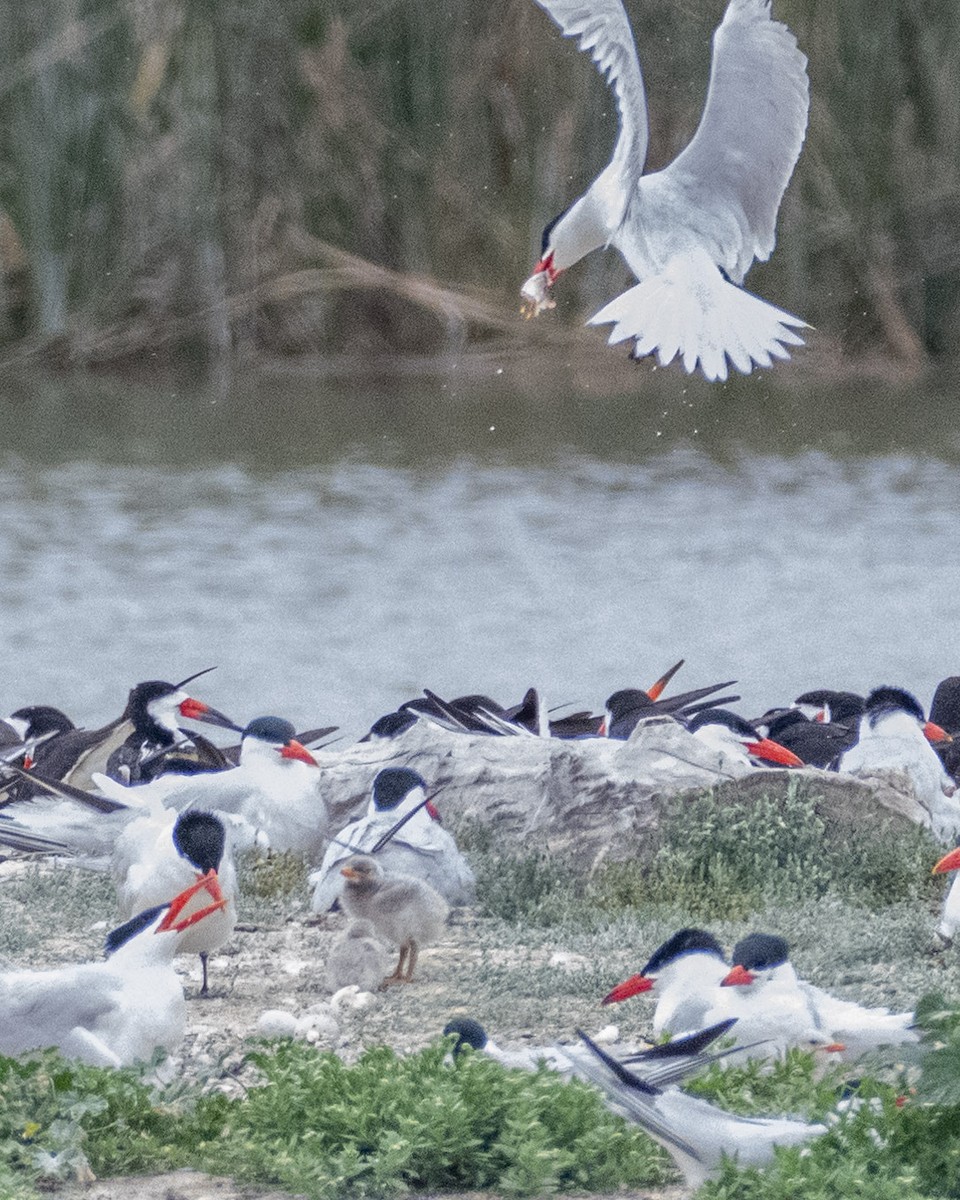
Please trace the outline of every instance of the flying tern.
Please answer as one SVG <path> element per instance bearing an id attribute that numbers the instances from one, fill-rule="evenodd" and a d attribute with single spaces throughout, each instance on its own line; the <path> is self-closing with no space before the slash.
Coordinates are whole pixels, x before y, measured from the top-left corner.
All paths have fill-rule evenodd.
<path id="1" fill-rule="evenodd" d="M 619 134 L 610 162 L 584 194 L 544 230 L 539 263 L 521 289 L 527 316 L 555 306 L 549 291 L 560 275 L 591 251 L 611 246 L 618 250 L 639 282 L 596 313 L 588 324 L 613 324 L 610 344 L 633 339 L 636 359 L 654 353 L 662 366 L 678 358 L 688 373 L 698 368 L 708 380 L 726 380 L 729 361 L 742 374 L 790 356 L 787 347 L 800 344 L 804 321 L 749 294 L 740 285 L 754 260 L 768 260 L 774 248 L 776 214 L 804 142 L 810 100 L 805 58 L 789 28 L 772 18 L 770 0 L 731 0 L 714 37 L 710 82 L 702 118 L 692 141 L 667 168 L 644 175 L 649 125 L 644 85 L 633 35 L 621 0 L 536 0 L 567 36 L 576 38 L 611 85 L 619 112 Z"/>

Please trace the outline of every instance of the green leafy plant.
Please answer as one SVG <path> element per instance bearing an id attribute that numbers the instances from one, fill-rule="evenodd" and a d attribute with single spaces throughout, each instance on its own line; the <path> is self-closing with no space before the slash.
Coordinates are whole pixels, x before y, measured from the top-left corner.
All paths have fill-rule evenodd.
<path id="1" fill-rule="evenodd" d="M 155 1093 L 136 1070 L 112 1071 L 65 1063 L 51 1052 L 24 1062 L 0 1058 L 0 1166 L 22 1189 L 44 1178 L 62 1178 L 90 1168 L 97 1174 L 122 1174 L 187 1165 L 231 1174 L 240 1181 L 273 1184 L 311 1197 L 394 1196 L 410 1190 L 491 1189 L 517 1196 L 564 1190 L 602 1190 L 662 1182 L 672 1175 L 662 1153 L 641 1133 L 607 1112 L 596 1092 L 582 1084 L 565 1082 L 545 1069 L 535 1072 L 506 1071 L 486 1057 L 467 1054 L 452 1065 L 447 1042 L 403 1058 L 386 1048 L 371 1049 L 353 1066 L 300 1042 L 281 1042 L 254 1051 L 250 1057 L 262 1079 L 238 1100 L 196 1090 L 170 1099 Z"/>
<path id="2" fill-rule="evenodd" d="M 770 791 L 748 801 L 710 791 L 672 799 L 665 808 L 656 845 L 634 858 L 606 865 L 588 879 L 543 853 L 512 858 L 495 853 L 482 842 L 472 857 L 477 867 L 478 894 L 486 912 L 504 920 L 544 926 L 575 920 L 580 927 L 597 923 L 600 915 L 632 909 L 668 908 L 698 919 L 742 919 L 771 903 L 795 903 L 833 895 L 870 908 L 935 897 L 939 887 L 929 873 L 939 851 L 930 834 L 923 829 L 881 822 L 858 830 L 856 838 L 820 814 L 818 792 L 787 777 L 783 791 Z"/>

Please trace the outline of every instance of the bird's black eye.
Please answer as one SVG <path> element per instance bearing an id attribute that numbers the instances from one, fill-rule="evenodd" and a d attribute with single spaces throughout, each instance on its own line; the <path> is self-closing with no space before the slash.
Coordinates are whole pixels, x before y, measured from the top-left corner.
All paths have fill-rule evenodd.
<path id="1" fill-rule="evenodd" d="M 552 231 L 557 224 L 566 214 L 569 210 L 569 205 L 550 221 L 545 227 L 543 231 L 541 243 L 541 258 L 546 256 Z"/>

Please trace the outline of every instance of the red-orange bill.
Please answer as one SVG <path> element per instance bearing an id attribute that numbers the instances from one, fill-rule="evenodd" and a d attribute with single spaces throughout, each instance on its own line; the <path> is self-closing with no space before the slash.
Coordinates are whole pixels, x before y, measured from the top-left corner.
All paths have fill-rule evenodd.
<path id="1" fill-rule="evenodd" d="M 216 871 L 212 869 L 204 875 L 200 876 L 194 884 L 180 893 L 171 901 L 166 914 L 155 932 L 162 932 L 170 930 L 181 932 L 217 910 L 225 908 L 227 901 L 223 894 Z M 201 904 L 198 899 L 204 892 L 210 897 L 211 903 Z"/>
<path id="2" fill-rule="evenodd" d="M 755 976 L 741 965 L 735 965 L 721 981 L 721 986 L 739 986 L 752 984 L 755 980 Z"/>
<path id="3" fill-rule="evenodd" d="M 312 766 L 319 766 L 316 760 L 308 750 L 300 742 L 295 739 L 290 739 L 280 750 L 280 756 L 285 758 L 298 760 L 306 763 Z"/>
<path id="4" fill-rule="evenodd" d="M 953 740 L 951 735 L 940 726 L 928 720 L 923 727 L 923 732 L 928 741 L 935 743 L 951 742 Z"/>
<path id="5" fill-rule="evenodd" d="M 647 694 L 651 700 L 656 701 L 661 695 L 667 685 L 680 668 L 684 665 L 684 660 L 680 660 L 657 680 L 651 687 L 647 689 Z"/>
<path id="6" fill-rule="evenodd" d="M 651 990 L 654 986 L 655 979 L 639 974 L 635 974 L 612 989 L 601 1002 L 604 1005 L 620 1002 L 638 994 Z"/>
<path id="7" fill-rule="evenodd" d="M 747 751 L 753 756 L 768 761 L 784 765 L 804 767 L 803 760 L 783 746 L 769 738 L 760 738 L 759 740 L 745 744 Z"/>
<path id="8" fill-rule="evenodd" d="M 960 846 L 947 854 L 937 862 L 932 869 L 932 873 L 942 873 L 960 869 Z"/>

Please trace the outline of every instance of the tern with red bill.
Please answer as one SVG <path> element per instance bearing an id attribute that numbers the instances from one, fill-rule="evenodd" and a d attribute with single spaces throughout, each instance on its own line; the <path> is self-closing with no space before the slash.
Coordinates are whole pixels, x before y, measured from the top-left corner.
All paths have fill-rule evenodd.
<path id="1" fill-rule="evenodd" d="M 584 195 L 544 230 L 539 263 L 521 289 L 526 316 L 555 306 L 549 292 L 560 275 L 589 253 L 606 246 L 618 249 L 639 282 L 593 316 L 588 324 L 614 324 L 609 343 L 632 340 L 635 359 L 655 353 L 661 366 L 678 359 L 688 373 L 699 369 L 708 380 L 726 380 L 729 363 L 742 373 L 790 356 L 787 347 L 801 343 L 802 320 L 755 297 L 740 286 L 754 260 L 765 261 L 774 250 L 776 214 L 804 141 L 809 102 L 806 60 L 789 28 L 772 18 L 770 0 L 731 0 L 714 38 L 710 84 L 700 125 L 686 149 L 666 169 L 643 175 L 649 133 L 644 86 L 633 35 L 621 0 L 536 0 L 567 36 L 576 38 L 608 80 L 618 106 L 620 129 L 612 159 Z"/>
<path id="2" fill-rule="evenodd" d="M 653 1019 L 653 1032 L 658 1037 L 663 1033 L 675 1035 L 704 1028 L 707 1016 L 716 1006 L 719 998 L 719 984 L 729 970 L 721 947 L 714 936 L 703 929 L 685 928 L 678 931 L 657 948 L 639 973 L 620 983 L 607 994 L 601 1003 L 608 1004 L 621 1002 L 633 996 L 652 990 L 657 1001 Z"/>
<path id="3" fill-rule="evenodd" d="M 732 953 L 733 967 L 720 985 L 740 993 L 735 1008 L 738 1012 L 738 1038 L 748 1026 L 757 1035 L 776 1026 L 780 1027 L 779 1041 L 807 1048 L 810 1040 L 808 1034 L 811 1023 L 822 1043 L 818 1048 L 840 1054 L 844 1060 L 853 1061 L 868 1051 L 886 1045 L 899 1045 L 918 1041 L 918 1035 L 913 1028 L 914 1016 L 911 1012 L 894 1013 L 883 1007 L 866 1007 L 855 1002 L 841 999 L 798 977 L 789 959 L 789 946 L 782 936 L 753 932 L 737 943 Z"/>
<path id="4" fill-rule="evenodd" d="M 752 764 L 757 760 L 766 765 L 802 767 L 804 762 L 790 750 L 771 739 L 761 735 L 753 724 L 737 714 L 721 708 L 704 709 L 686 723 L 688 731 L 712 749 L 741 762 Z"/>
<path id="5" fill-rule="evenodd" d="M 943 744 L 950 741 L 950 735 L 938 725 L 926 719 L 922 706 L 911 693 L 899 687 L 880 686 L 868 695 L 860 723 L 858 740 L 840 759 L 838 770 L 860 776 L 887 771 L 900 771 L 908 777 L 919 804 L 928 816 L 928 824 L 935 836 L 944 841 L 952 841 L 960 832 L 960 800 L 955 796 L 956 785 L 944 768 L 931 743 Z"/>
<path id="6" fill-rule="evenodd" d="M 254 719 L 243 729 L 238 766 L 224 770 L 196 775 L 164 775 L 148 784 L 128 789 L 99 775 L 94 782 L 105 796 L 126 803 L 155 801 L 176 810 L 214 811 L 230 825 L 237 850 L 254 844 L 277 851 L 294 851 L 316 861 L 324 849 L 329 831 L 328 813 L 321 791 L 321 773 L 316 758 L 296 739 L 294 726 L 282 717 L 268 716 Z"/>
<path id="7" fill-rule="evenodd" d="M 202 977 L 200 995 L 208 995 L 208 957 L 228 940 L 236 924 L 237 910 L 237 885 L 236 872 L 223 820 L 213 813 L 188 810 L 180 814 L 171 809 L 161 809 L 154 815 L 137 818 L 126 827 L 118 838 L 111 857 L 111 867 L 121 912 L 130 916 L 161 901 L 163 897 L 189 887 L 191 883 L 215 877 L 225 903 L 219 911 L 184 931 L 178 946 L 178 954 L 195 954 L 200 957 Z"/>
<path id="8" fill-rule="evenodd" d="M 220 912 L 226 903 L 214 873 L 203 878 L 165 904 L 145 911 L 111 932 L 106 941 L 106 961 L 70 965 L 48 970 L 16 970 L 0 973 L 0 1053 L 13 1056 L 48 1047 L 93 1065 L 118 1067 L 149 1060 L 157 1049 L 175 1050 L 183 1037 L 186 1015 L 183 987 L 172 963 L 185 932 Z"/>
<path id="9" fill-rule="evenodd" d="M 408 768 L 386 767 L 375 776 L 366 814 L 339 831 L 329 844 L 320 867 L 307 878 L 312 890 L 311 906 L 314 912 L 327 912 L 339 897 L 343 886 L 340 868 L 352 854 L 370 854 L 383 835 L 405 817 L 409 817 L 375 855 L 384 870 L 410 875 L 427 882 L 453 907 L 473 904 L 476 897 L 476 885 L 473 872 L 450 833 L 440 825 L 436 808 L 426 794 L 426 782 L 418 773 Z"/>

